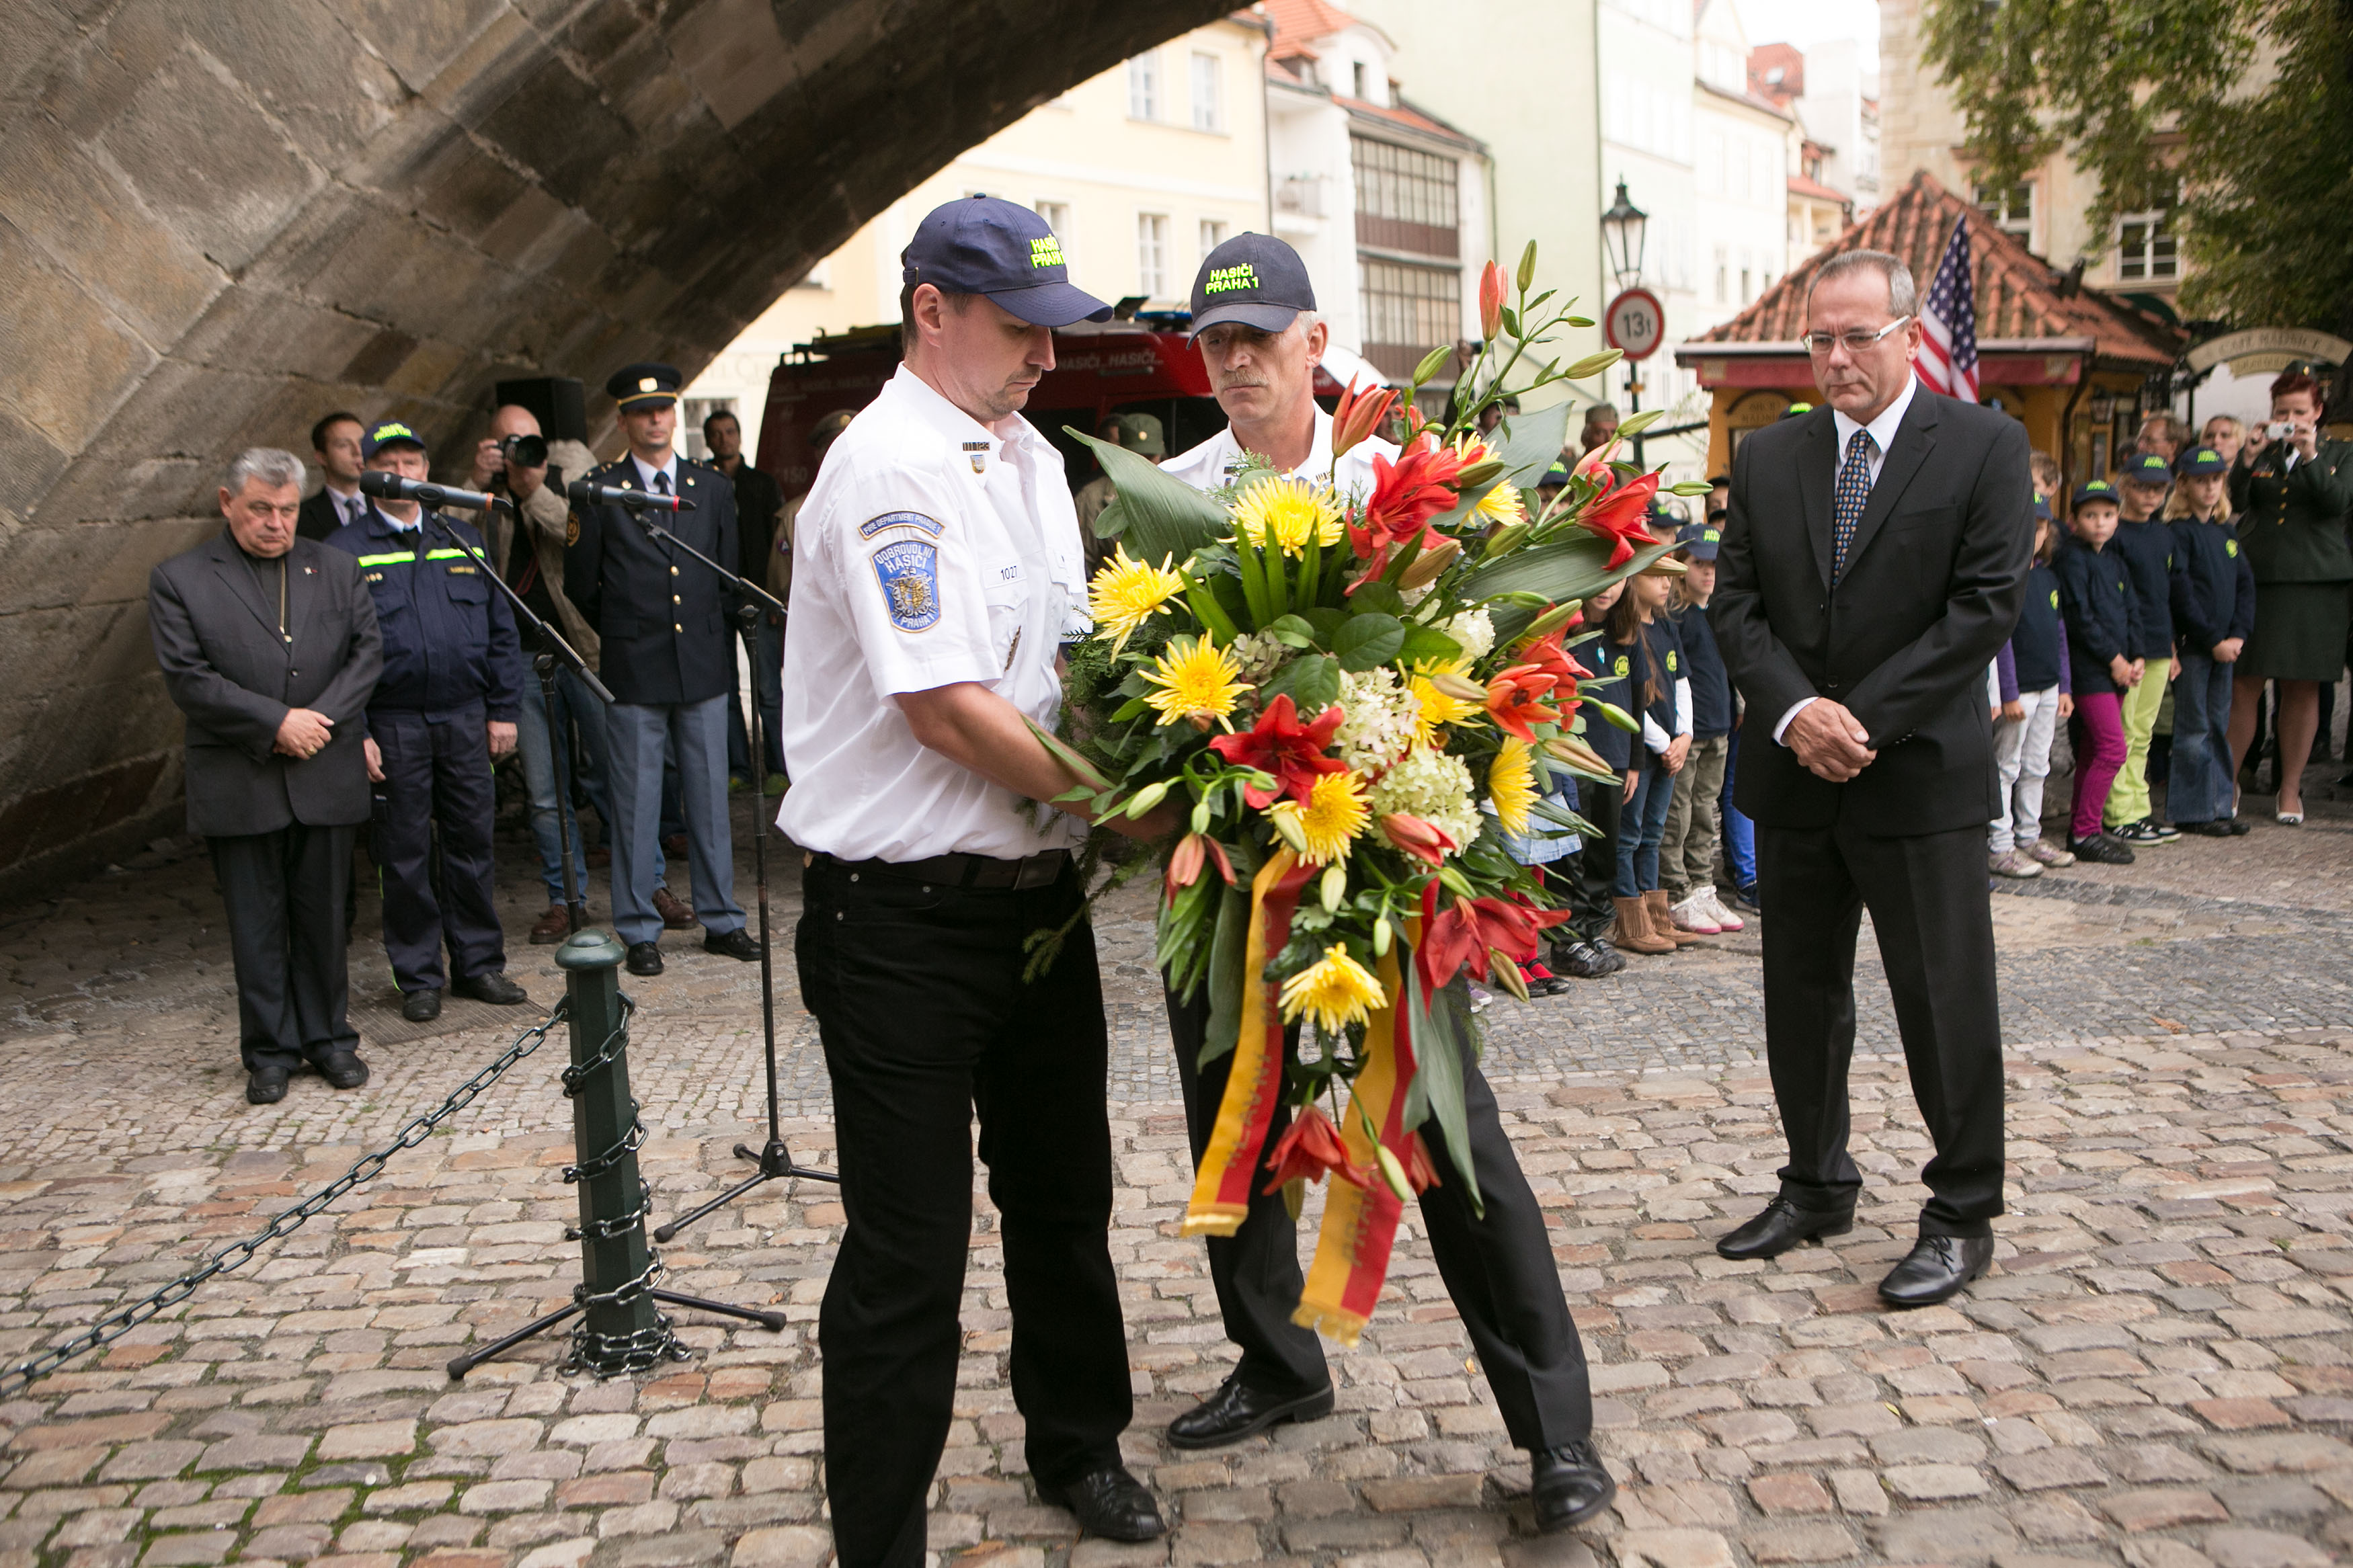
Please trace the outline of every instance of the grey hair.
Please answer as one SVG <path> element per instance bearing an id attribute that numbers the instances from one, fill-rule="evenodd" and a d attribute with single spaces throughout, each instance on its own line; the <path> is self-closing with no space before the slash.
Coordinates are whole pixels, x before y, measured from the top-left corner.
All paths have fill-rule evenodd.
<path id="1" fill-rule="evenodd" d="M 226 468 L 220 483 L 232 498 L 242 494 L 248 480 L 259 479 L 265 488 L 277 489 L 291 483 L 299 488 L 306 479 L 305 464 L 290 451 L 258 446 L 241 452 Z"/>
<path id="2" fill-rule="evenodd" d="M 1807 288 L 1807 303 L 1810 308 L 1812 292 L 1821 285 L 1850 271 L 1865 268 L 1877 270 L 1886 280 L 1891 315 L 1897 318 L 1916 314 L 1918 303 L 1916 285 L 1913 274 L 1903 260 L 1890 253 L 1868 249 L 1841 251 L 1830 257 L 1817 271 Z"/>

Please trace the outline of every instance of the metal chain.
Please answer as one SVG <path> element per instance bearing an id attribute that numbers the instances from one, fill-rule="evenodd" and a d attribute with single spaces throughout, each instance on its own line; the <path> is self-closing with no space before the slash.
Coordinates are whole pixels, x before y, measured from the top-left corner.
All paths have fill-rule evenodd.
<path id="1" fill-rule="evenodd" d="M 574 1300 L 583 1310 L 573 1324 L 570 1351 L 558 1371 L 587 1371 L 601 1379 L 647 1371 L 663 1363 L 691 1360 L 691 1352 L 677 1340 L 670 1319 L 657 1310 L 649 1326 L 626 1334 L 611 1334 L 587 1327 L 590 1308 L 631 1305 L 652 1291 L 666 1271 L 657 1250 L 649 1242 L 645 1267 L 638 1274 L 604 1292 L 592 1291 L 586 1283 L 575 1288 Z M 615 1027 L 589 1058 L 567 1067 L 561 1077 L 565 1094 L 576 1099 L 594 1072 L 611 1069 L 625 1058 L 634 1003 L 624 994 Z M 638 1100 L 629 1100 L 629 1125 L 607 1149 L 563 1169 L 565 1183 L 589 1182 L 611 1171 L 628 1155 L 641 1147 L 648 1135 Z M 585 1224 L 569 1233 L 577 1237 L 605 1240 L 645 1227 L 650 1214 L 650 1186 L 639 1176 L 635 1205 L 625 1214 Z"/>
<path id="2" fill-rule="evenodd" d="M 217 1250 L 197 1269 L 169 1283 L 142 1299 L 105 1316 L 62 1344 L 56 1345 L 0 1372 L 0 1397 L 12 1394 L 85 1352 L 109 1343 L 185 1300 L 213 1277 L 240 1268 L 265 1246 L 292 1232 L 352 1190 L 378 1175 L 395 1154 L 420 1144 L 444 1121 L 467 1106 L 543 1043 L 551 1030 L 568 1017 L 568 997 L 558 1001 L 546 1018 L 521 1034 L 491 1064 L 449 1094 L 439 1106 L 406 1122 L 388 1146 L 364 1155 L 343 1175 L 275 1217 L 261 1232 Z"/>

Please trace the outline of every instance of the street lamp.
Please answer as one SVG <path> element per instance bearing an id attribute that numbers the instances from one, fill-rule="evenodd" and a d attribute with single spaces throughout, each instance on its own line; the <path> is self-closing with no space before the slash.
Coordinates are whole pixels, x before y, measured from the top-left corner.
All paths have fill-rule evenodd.
<path id="1" fill-rule="evenodd" d="M 1648 215 L 1630 203 L 1626 184 L 1622 175 L 1617 184 L 1614 203 L 1601 216 L 1605 249 L 1618 284 L 1621 289 L 1638 282 L 1642 271 L 1645 246 L 1645 232 Z"/>

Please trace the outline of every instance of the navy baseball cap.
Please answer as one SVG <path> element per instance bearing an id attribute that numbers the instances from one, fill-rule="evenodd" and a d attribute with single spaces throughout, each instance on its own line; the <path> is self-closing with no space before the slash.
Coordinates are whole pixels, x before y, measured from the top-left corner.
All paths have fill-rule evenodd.
<path id="1" fill-rule="evenodd" d="M 2125 480 L 2162 487 L 2171 485 L 2174 478 L 2173 471 L 2164 458 L 2156 453 L 2143 452 L 2128 458 L 2118 477 Z"/>
<path id="2" fill-rule="evenodd" d="M 2176 471 L 2180 477 L 2222 475 L 2229 473 L 2231 465 L 2216 449 L 2206 446 L 2195 446 L 2184 452 L 2177 461 Z"/>
<path id="3" fill-rule="evenodd" d="M 1556 488 L 1566 486 L 1571 476 L 1570 469 L 1565 461 L 1556 458 L 1537 482 L 1537 489 Z"/>
<path id="4" fill-rule="evenodd" d="M 2038 521 L 2051 521 L 2053 516 L 2049 497 L 2042 492 L 2038 491 L 2033 494 L 2033 514 Z"/>
<path id="5" fill-rule="evenodd" d="M 371 459 L 386 447 L 405 445 L 426 450 L 426 443 L 407 424 L 396 420 L 375 422 L 364 430 L 362 442 L 363 461 Z"/>
<path id="6" fill-rule="evenodd" d="M 1722 532 L 1720 525 L 1710 522 L 1686 524 L 1676 535 L 1677 547 L 1694 560 L 1711 562 L 1717 558 Z"/>
<path id="7" fill-rule="evenodd" d="M 1282 332 L 1303 312 L 1316 310 L 1315 297 L 1303 262 L 1291 245 L 1272 236 L 1246 231 L 1227 240 L 1204 258 L 1191 293 L 1192 337 L 1216 323 L 1238 322 L 1266 332 Z"/>
<path id="8" fill-rule="evenodd" d="M 928 283 L 946 293 L 979 294 L 1029 324 L 1059 329 L 1083 321 L 1109 321 L 1113 308 L 1071 284 L 1061 246 L 1048 224 L 1032 209 L 1004 199 L 977 195 L 941 205 L 924 216 L 902 256 L 903 284 Z"/>
<path id="9" fill-rule="evenodd" d="M 2094 479 L 2077 488 L 2073 499 L 2073 506 L 2079 508 L 2090 500 L 2113 505 L 2119 505 L 2119 495 L 2115 486 L 2105 480 Z"/>

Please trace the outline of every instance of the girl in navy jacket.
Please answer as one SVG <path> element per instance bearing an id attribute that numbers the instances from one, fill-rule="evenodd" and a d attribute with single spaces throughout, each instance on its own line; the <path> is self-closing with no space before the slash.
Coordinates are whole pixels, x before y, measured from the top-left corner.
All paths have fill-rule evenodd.
<path id="1" fill-rule="evenodd" d="M 2179 671 L 2174 685 L 2174 739 L 2168 779 L 2168 815 L 2181 831 L 2224 837 L 2248 830 L 2235 816 L 2228 738 L 2235 663 L 2254 623 L 2255 585 L 2251 563 L 2240 542 L 2228 496 L 2229 465 L 2215 449 L 2201 445 L 2182 455 L 2167 515 L 2174 538 L 2171 607 Z"/>
<path id="2" fill-rule="evenodd" d="M 2130 865 L 2134 850 L 2102 831 L 2102 816 L 2111 786 L 2126 756 L 2120 709 L 2122 695 L 2144 679 L 2145 665 L 2127 657 L 2135 630 L 2132 588 L 2128 566 L 2121 555 L 2108 549 L 2120 514 L 2116 487 L 2097 479 L 2079 487 L 2073 500 L 2073 534 L 2056 559 L 2073 688 L 2073 710 L 2071 731 L 2075 763 L 2069 850 L 2083 861 Z"/>

